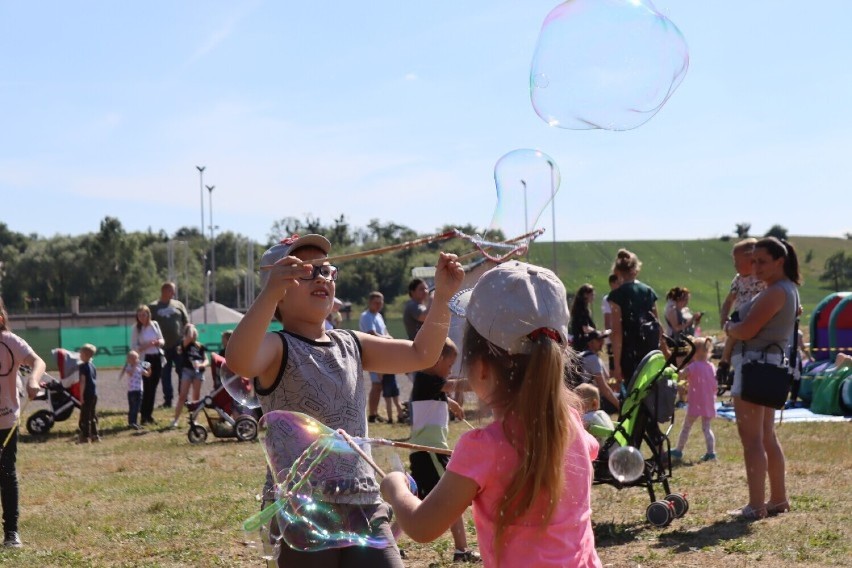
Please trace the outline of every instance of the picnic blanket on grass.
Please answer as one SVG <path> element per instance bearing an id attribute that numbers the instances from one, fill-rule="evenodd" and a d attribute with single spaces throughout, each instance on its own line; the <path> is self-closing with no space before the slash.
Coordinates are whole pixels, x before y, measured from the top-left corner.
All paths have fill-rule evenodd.
<path id="1" fill-rule="evenodd" d="M 852 417 L 836 416 L 832 415 L 816 414 L 805 408 L 792 408 L 783 410 L 783 422 L 833 422 L 852 421 Z M 720 402 L 716 402 L 716 417 L 735 422 L 736 418 L 733 406 L 729 406 Z M 776 409 L 775 422 L 781 422 L 781 411 Z"/>

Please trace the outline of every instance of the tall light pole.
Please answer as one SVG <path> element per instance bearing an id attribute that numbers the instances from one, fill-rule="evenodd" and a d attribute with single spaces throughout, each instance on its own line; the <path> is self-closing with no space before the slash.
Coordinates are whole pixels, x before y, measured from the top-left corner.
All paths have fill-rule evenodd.
<path id="1" fill-rule="evenodd" d="M 209 192 L 209 198 L 210 200 L 209 205 L 210 227 L 211 251 L 211 277 L 212 279 L 210 289 L 211 287 L 211 298 L 214 303 L 216 300 L 216 281 L 215 274 L 216 276 L 215 267 L 215 241 L 213 219 L 213 205 L 212 196 L 215 186 L 208 185 L 207 188 Z"/>
<path id="2" fill-rule="evenodd" d="M 196 166 L 200 176 L 200 187 L 201 209 L 201 221 L 200 228 L 201 230 L 200 235 L 203 239 L 205 234 L 204 227 L 204 217 L 203 213 L 204 209 L 203 202 L 203 192 L 204 188 L 203 179 L 203 173 L 206 168 L 205 166 Z"/>
<path id="3" fill-rule="evenodd" d="M 555 183 L 554 179 L 555 171 L 554 163 L 549 160 L 547 162 L 550 168 L 551 201 L 552 221 L 552 256 L 553 272 L 558 275 L 557 265 L 556 242 L 556 229 L 555 222 L 556 218 L 555 213 Z"/>

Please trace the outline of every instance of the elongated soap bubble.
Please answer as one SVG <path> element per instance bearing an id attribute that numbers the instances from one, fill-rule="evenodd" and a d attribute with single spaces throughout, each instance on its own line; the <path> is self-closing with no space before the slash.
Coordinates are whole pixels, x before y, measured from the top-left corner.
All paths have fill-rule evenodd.
<path id="1" fill-rule="evenodd" d="M 634 447 L 630 446 L 622 446 L 611 452 L 609 457 L 608 464 L 611 473 L 620 483 L 629 482 L 636 480 L 644 473 L 645 461 L 640 451 Z"/>
<path id="2" fill-rule="evenodd" d="M 502 231 L 504 237 L 509 239 L 523 235 L 540 228 L 538 223 L 541 216 L 559 188 L 561 180 L 560 171 L 555 161 L 542 151 L 533 149 L 516 149 L 502 156 L 495 165 L 494 173 L 497 195 L 497 202 L 487 234 L 490 238 L 497 231 Z"/>
<path id="3" fill-rule="evenodd" d="M 530 79 L 531 101 L 536 113 L 549 125 L 574 130 L 601 129 L 621 131 L 636 128 L 652 118 L 663 106 L 684 78 L 689 64 L 688 46 L 678 27 L 657 10 L 650 0 L 569 0 L 555 7 L 544 20 L 531 66 Z"/>

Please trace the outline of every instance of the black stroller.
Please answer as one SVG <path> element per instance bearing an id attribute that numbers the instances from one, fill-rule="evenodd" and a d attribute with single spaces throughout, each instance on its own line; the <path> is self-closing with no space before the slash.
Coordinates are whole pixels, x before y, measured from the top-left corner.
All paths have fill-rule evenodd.
<path id="1" fill-rule="evenodd" d="M 594 484 L 608 484 L 620 489 L 624 487 L 643 486 L 647 489 L 651 503 L 646 510 L 646 519 L 656 527 L 666 527 L 674 519 L 685 515 L 689 507 L 688 501 L 683 494 L 671 492 L 669 482 L 671 476 L 670 445 L 668 434 L 674 423 L 674 409 L 677 390 L 677 372 L 691 359 L 695 348 L 690 342 L 675 345 L 667 339 L 673 347 L 671 356 L 667 359 L 659 350 L 651 351 L 643 358 L 627 386 L 627 394 L 621 406 L 618 419 L 611 430 L 592 425 L 589 429 L 594 435 L 605 438 L 601 445 L 598 457 L 593 463 L 595 473 Z M 619 481 L 609 469 L 609 455 L 620 447 L 632 446 L 641 452 L 644 444 L 651 456 L 644 456 L 644 470 L 638 478 L 632 481 Z M 663 500 L 657 500 L 655 485 L 661 485 L 665 496 Z M 671 422 L 665 433 L 661 430 L 660 423 Z M 679 367 L 674 364 L 676 359 L 685 356 Z"/>
<path id="2" fill-rule="evenodd" d="M 55 423 L 67 420 L 72 414 L 75 408 L 81 409 L 79 377 L 78 373 L 79 357 L 78 353 L 59 348 L 51 351 L 56 359 L 61 380 L 56 379 L 46 374 L 42 377 L 44 390 L 33 400 L 43 400 L 47 402 L 49 409 L 40 409 L 28 417 L 26 424 L 27 431 L 32 435 L 47 435 Z"/>
<path id="3" fill-rule="evenodd" d="M 186 405 L 189 411 L 189 422 L 188 441 L 193 444 L 200 444 L 206 441 L 208 433 L 207 429 L 199 421 L 199 416 L 203 414 L 213 435 L 218 438 L 236 438 L 240 441 L 251 441 L 256 439 L 258 434 L 258 422 L 254 415 L 248 414 L 244 408 L 235 401 L 222 382 L 232 380 L 243 381 L 243 377 L 236 377 L 228 371 L 224 358 L 216 354 L 212 354 L 215 370 L 219 376 L 219 386 L 206 396 L 197 401 L 187 401 Z"/>

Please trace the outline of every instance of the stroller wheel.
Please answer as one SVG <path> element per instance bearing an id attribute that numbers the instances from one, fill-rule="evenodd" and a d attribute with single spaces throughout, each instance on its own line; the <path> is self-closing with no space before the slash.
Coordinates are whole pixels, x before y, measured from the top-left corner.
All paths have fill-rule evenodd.
<path id="1" fill-rule="evenodd" d="M 673 505 L 674 509 L 674 518 L 681 518 L 689 511 L 689 505 L 685 495 L 677 493 L 666 495 L 665 499 Z"/>
<path id="2" fill-rule="evenodd" d="M 257 422 L 253 417 L 247 416 L 242 416 L 236 420 L 235 427 L 236 438 L 241 441 L 251 441 L 257 438 L 258 430 L 258 426 Z"/>
<path id="3" fill-rule="evenodd" d="M 668 526 L 670 524 L 674 517 L 673 505 L 668 501 L 656 501 L 650 504 L 646 510 L 646 517 L 649 522 L 656 527 L 661 528 Z"/>
<path id="4" fill-rule="evenodd" d="M 188 432 L 188 441 L 192 444 L 200 444 L 205 442 L 208 434 L 206 429 L 202 425 L 194 424 Z"/>
<path id="5" fill-rule="evenodd" d="M 32 435 L 44 435 L 48 433 L 55 423 L 53 413 L 43 409 L 36 412 L 27 419 L 26 427 L 28 432 Z"/>

